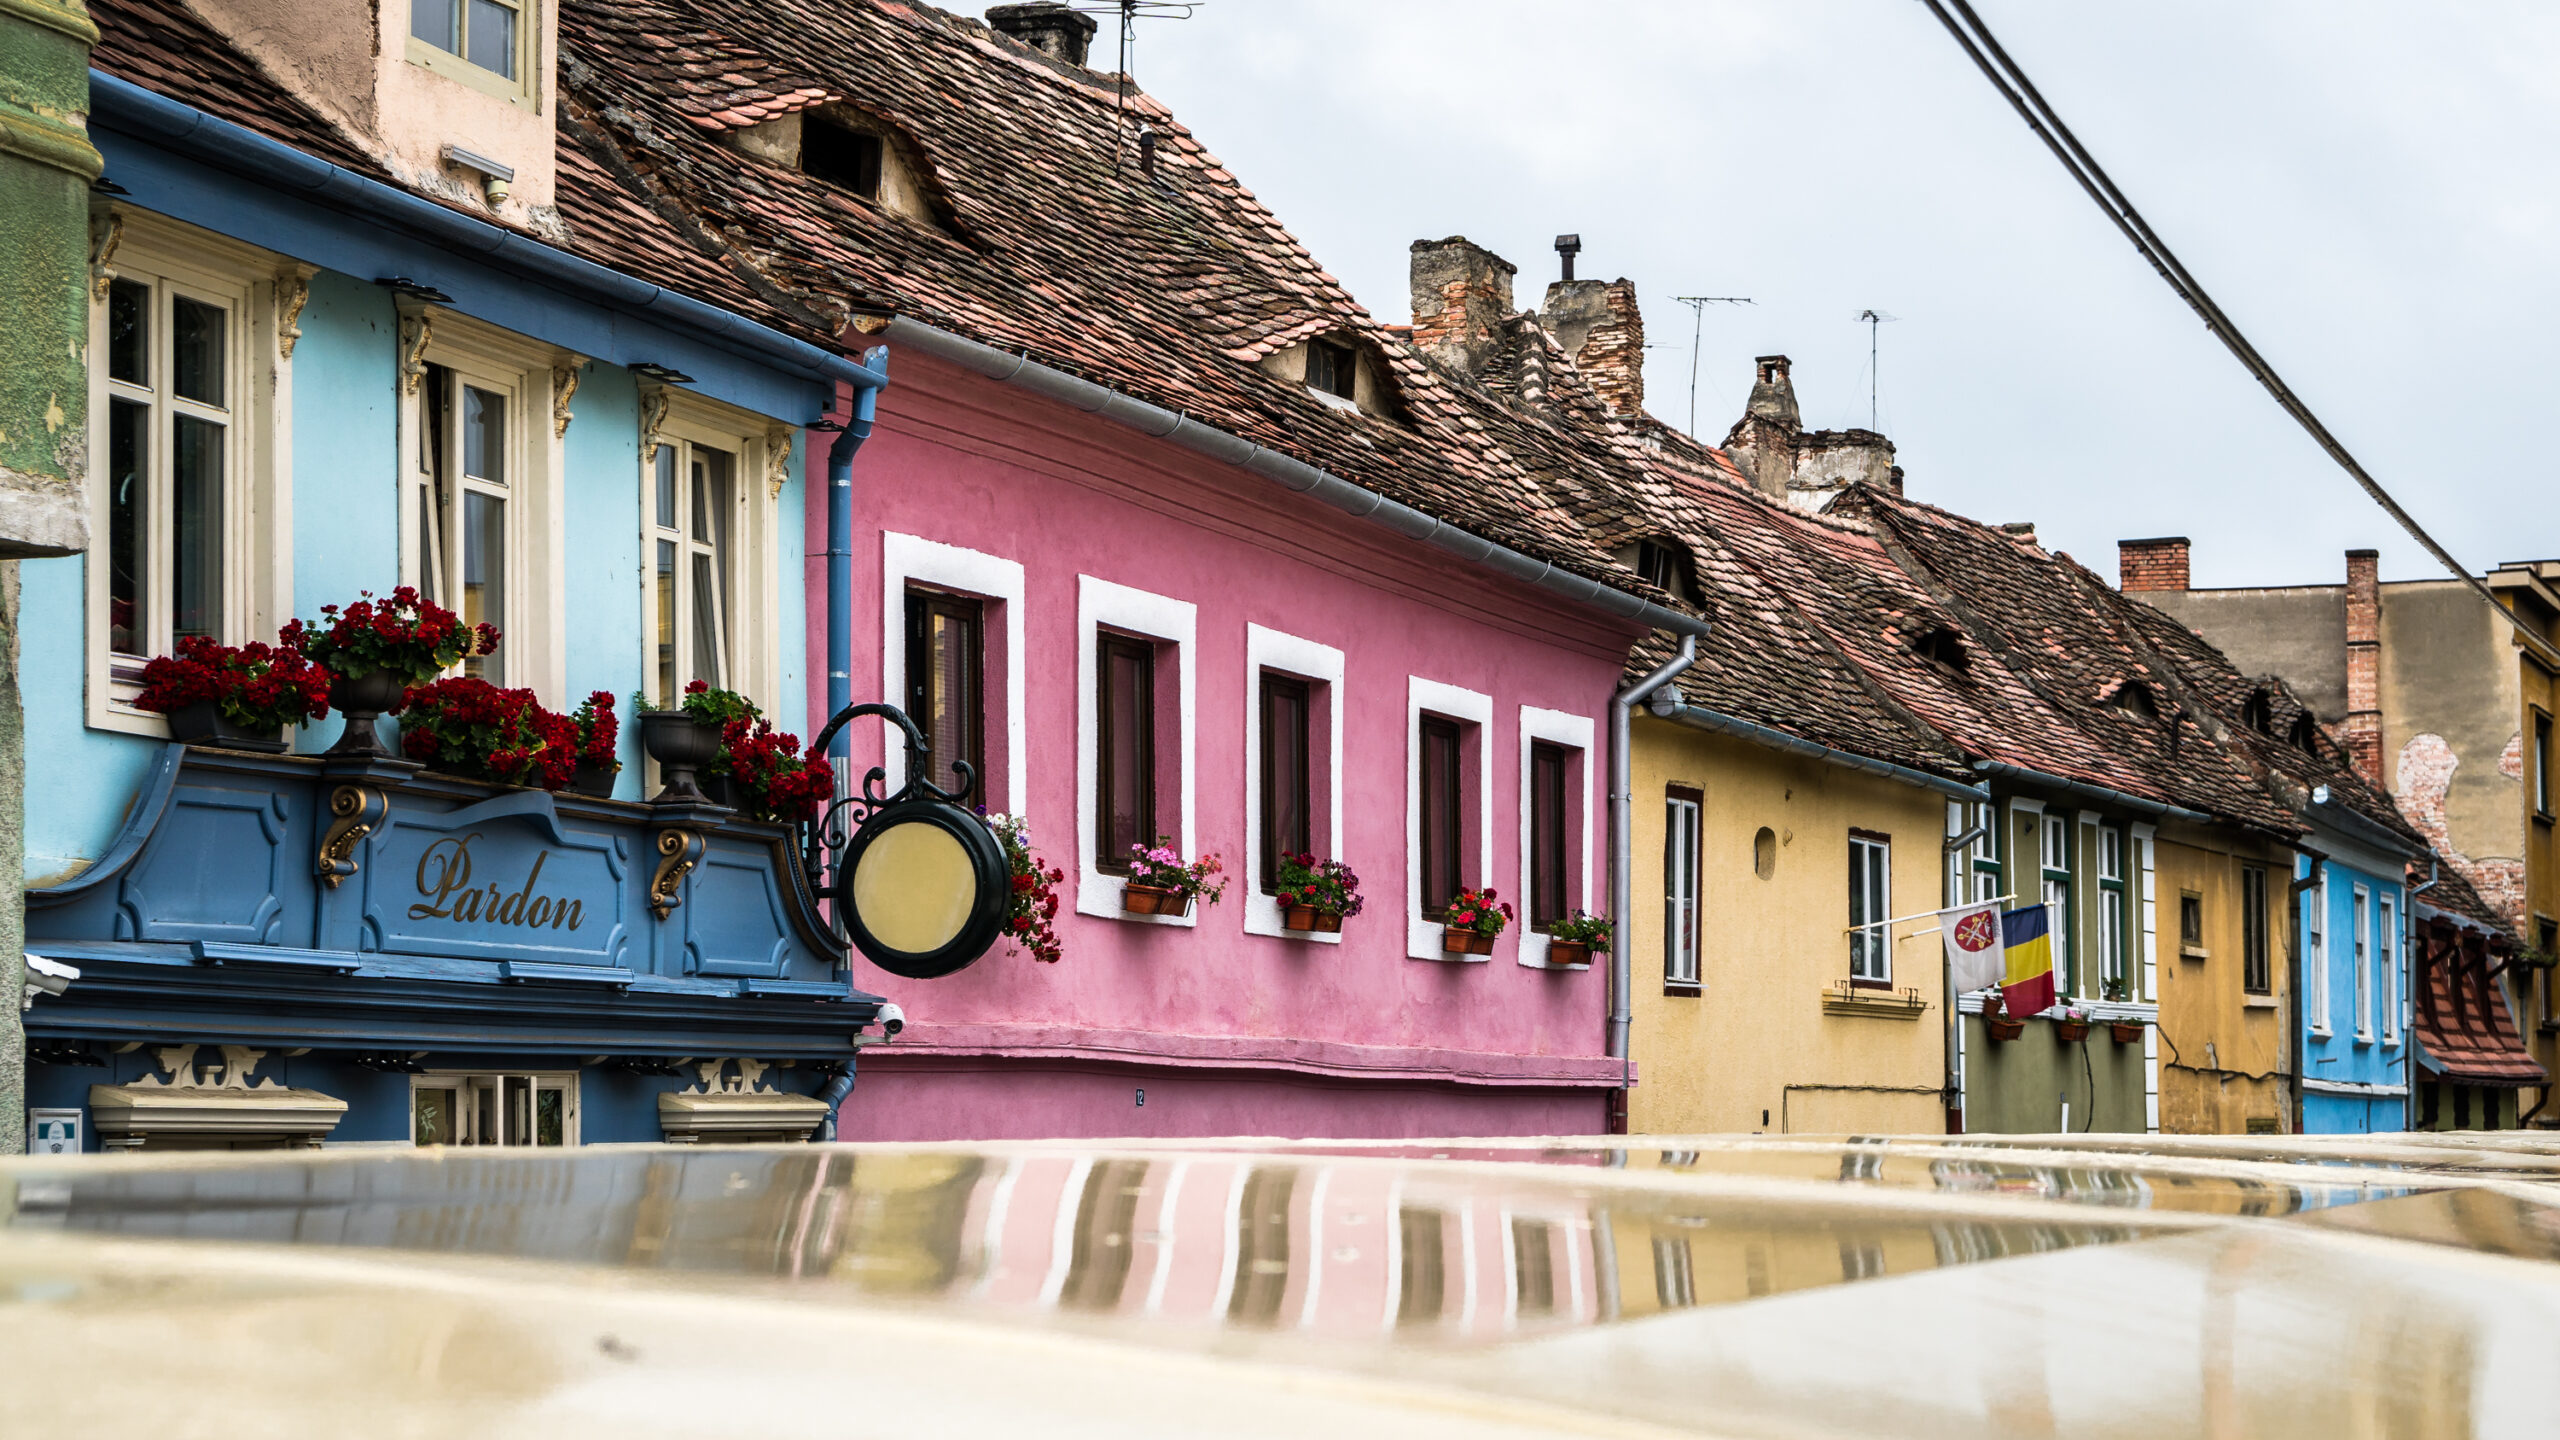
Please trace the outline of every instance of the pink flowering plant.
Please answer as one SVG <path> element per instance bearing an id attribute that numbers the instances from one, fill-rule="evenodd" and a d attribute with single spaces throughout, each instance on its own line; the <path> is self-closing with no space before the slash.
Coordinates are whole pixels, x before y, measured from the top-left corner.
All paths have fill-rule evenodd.
<path id="1" fill-rule="evenodd" d="M 1306 906 L 1320 913 L 1346 919 L 1359 914 L 1364 902 L 1359 892 L 1359 879 L 1346 863 L 1331 859 L 1320 860 L 1309 853 L 1284 853 L 1279 861 L 1274 898 L 1281 907 Z"/>
<path id="2" fill-rule="evenodd" d="M 1013 944 L 1036 961 L 1055 964 L 1062 958 L 1062 946 L 1054 924 L 1060 904 L 1056 888 L 1067 878 L 1061 868 L 1045 865 L 1029 845 L 1027 819 L 1017 815 L 984 812 L 980 811 L 1004 848 L 1011 876 L 1011 893 L 1004 934 Z"/>
<path id="3" fill-rule="evenodd" d="M 1500 902 L 1496 890 L 1488 887 L 1483 889 L 1462 888 L 1450 899 L 1444 912 L 1444 925 L 1449 929 L 1491 936 L 1500 934 L 1514 919 L 1513 907 L 1506 902 Z"/>
<path id="4" fill-rule="evenodd" d="M 1203 904 L 1218 904 L 1226 886 L 1222 863 L 1214 853 L 1186 863 L 1165 836 L 1158 836 L 1154 846 L 1132 845 L 1128 884 L 1165 891 L 1177 897 L 1198 898 Z"/>
<path id="5" fill-rule="evenodd" d="M 1581 944 L 1596 950 L 1610 946 L 1613 934 L 1613 925 L 1609 918 L 1591 915 L 1577 908 L 1570 916 L 1557 919 L 1549 926 L 1548 933 L 1552 940 L 1570 944 Z"/>

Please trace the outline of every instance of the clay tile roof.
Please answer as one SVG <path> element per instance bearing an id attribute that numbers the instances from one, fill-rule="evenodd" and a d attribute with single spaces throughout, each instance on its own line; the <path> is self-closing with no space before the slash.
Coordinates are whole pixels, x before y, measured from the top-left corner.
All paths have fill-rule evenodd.
<path id="1" fill-rule="evenodd" d="M 2491 1087 L 2544 1083 L 2547 1073 L 2526 1048 L 2500 982 L 2489 973 L 2494 961 L 2481 931 L 2439 922 L 2419 927 L 2413 964 L 2418 972 L 2411 1024 L 2427 1069 L 2452 1080 Z"/>
<path id="2" fill-rule="evenodd" d="M 92 0 L 86 9 L 102 35 L 91 57 L 91 67 L 290 145 L 316 157 L 375 179 L 388 179 L 388 171 L 336 125 L 290 92 L 178 0 Z"/>

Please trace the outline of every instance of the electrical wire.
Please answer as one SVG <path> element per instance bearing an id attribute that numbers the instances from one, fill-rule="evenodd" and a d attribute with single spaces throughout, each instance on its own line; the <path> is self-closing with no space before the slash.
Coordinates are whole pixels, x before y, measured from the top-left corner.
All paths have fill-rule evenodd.
<path id="1" fill-rule="evenodd" d="M 1966 0 L 1922 0 L 1965 52 L 2124 236 L 2273 398 L 2369 496 L 2450 573 L 2465 583 L 2513 627 L 2530 650 L 2560 669 L 2560 654 L 2518 614 L 2501 604 L 2482 579 L 2463 566 L 2382 487 L 2292 390 L 2175 257 L 1997 41 Z"/>

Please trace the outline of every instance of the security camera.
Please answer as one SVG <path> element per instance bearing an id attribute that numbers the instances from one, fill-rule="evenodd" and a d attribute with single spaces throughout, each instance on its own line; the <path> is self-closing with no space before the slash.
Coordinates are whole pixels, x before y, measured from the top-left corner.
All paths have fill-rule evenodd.
<path id="1" fill-rule="evenodd" d="M 884 1038 L 894 1038 L 904 1029 L 905 1018 L 901 1007 L 894 1003 L 885 1003 L 880 1010 L 878 1020 Z"/>

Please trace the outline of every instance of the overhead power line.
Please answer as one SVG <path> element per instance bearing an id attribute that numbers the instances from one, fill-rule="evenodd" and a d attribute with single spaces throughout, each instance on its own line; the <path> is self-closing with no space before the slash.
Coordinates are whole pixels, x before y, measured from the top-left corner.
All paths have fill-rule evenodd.
<path id="1" fill-rule="evenodd" d="M 2481 578 L 2460 564 L 2370 474 L 2289 387 L 2166 246 L 2005 51 L 1966 0 L 1922 0 L 1972 60 L 2124 236 L 2277 402 L 2385 512 L 2452 574 L 2463 581 L 2515 628 L 2528 647 L 2547 660 L 2560 664 L 2560 656 L 2515 613 L 2502 606 Z"/>

